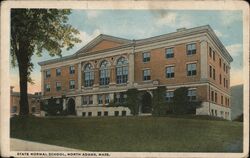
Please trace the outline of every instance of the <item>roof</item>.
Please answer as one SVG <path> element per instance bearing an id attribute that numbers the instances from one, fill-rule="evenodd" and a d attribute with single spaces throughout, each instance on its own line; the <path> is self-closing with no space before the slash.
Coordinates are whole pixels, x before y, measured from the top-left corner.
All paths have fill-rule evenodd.
<path id="1" fill-rule="evenodd" d="M 179 29 L 175 32 L 165 34 L 148 38 L 135 40 L 131 40 L 123 38 L 111 36 L 109 35 L 101 34 L 87 44 L 82 48 L 78 50 L 75 54 L 67 56 L 41 62 L 37 63 L 41 66 L 57 62 L 60 62 L 68 60 L 77 58 L 78 56 L 83 55 L 89 50 L 103 40 L 107 40 L 121 43 L 121 46 L 120 46 L 113 48 L 103 50 L 103 51 L 107 51 L 127 47 L 134 45 L 139 46 L 137 45 L 142 45 L 151 43 L 159 41 L 172 39 L 190 35 L 200 33 L 208 33 L 214 41 L 228 61 L 232 63 L 233 59 L 222 43 L 216 35 L 212 28 L 208 25 L 203 25 L 205 26 L 201 26 L 188 29 L 183 28 Z"/>
<path id="2" fill-rule="evenodd" d="M 40 95 L 30 94 L 28 94 L 28 97 L 37 98 L 42 97 Z M 11 96 L 16 96 L 20 97 L 20 92 L 11 92 Z"/>

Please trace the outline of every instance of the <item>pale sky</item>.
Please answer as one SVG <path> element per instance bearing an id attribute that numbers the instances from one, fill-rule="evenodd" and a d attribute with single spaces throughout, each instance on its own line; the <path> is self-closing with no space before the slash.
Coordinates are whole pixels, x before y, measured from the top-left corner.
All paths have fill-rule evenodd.
<path id="1" fill-rule="evenodd" d="M 231 86 L 241 84 L 243 83 L 243 31 L 242 11 L 216 11 L 180 10 L 106 10 L 72 10 L 72 13 L 69 17 L 69 23 L 80 31 L 79 37 L 82 41 L 82 43 L 76 45 L 69 51 L 64 50 L 62 54 L 64 56 L 73 54 L 78 50 L 100 34 L 106 34 L 118 37 L 130 39 L 140 39 L 159 35 L 174 32 L 179 28 L 185 27 L 190 28 L 205 25 L 210 25 L 235 61 L 231 62 Z M 41 78 L 40 67 L 38 62 L 59 57 L 50 57 L 47 52 L 44 52 L 42 57 L 33 56 L 32 61 L 34 64 L 34 69 L 31 76 L 35 83 L 34 85 L 28 85 L 28 92 L 31 93 L 37 92 L 41 90 Z M 15 87 L 14 91 L 19 91 L 18 68 L 11 68 L 10 74 L 11 76 L 11 85 Z"/>

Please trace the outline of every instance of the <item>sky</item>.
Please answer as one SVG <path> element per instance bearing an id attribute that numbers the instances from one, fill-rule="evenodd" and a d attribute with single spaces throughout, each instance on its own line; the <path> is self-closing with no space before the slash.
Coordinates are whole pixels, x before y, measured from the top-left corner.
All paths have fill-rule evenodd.
<path id="1" fill-rule="evenodd" d="M 78 36 L 82 41 L 81 43 L 77 44 L 69 51 L 63 50 L 62 56 L 65 56 L 73 54 L 100 34 L 106 34 L 118 37 L 130 39 L 141 39 L 168 33 L 174 32 L 179 28 L 190 28 L 205 25 L 210 25 L 216 34 L 228 51 L 234 60 L 231 64 L 231 86 L 241 84 L 243 83 L 243 24 L 242 11 L 232 10 L 228 11 L 210 10 L 136 10 L 72 10 L 72 14 L 70 14 L 68 23 L 79 30 L 80 34 Z M 47 52 L 44 52 L 42 57 L 33 56 L 32 61 L 34 64 L 34 68 L 31 76 L 34 82 L 34 85 L 28 84 L 28 92 L 32 93 L 41 91 L 41 77 L 39 62 L 60 57 L 50 57 Z M 15 87 L 13 91 L 19 91 L 18 69 L 11 67 L 10 76 L 11 74 L 11 85 Z"/>

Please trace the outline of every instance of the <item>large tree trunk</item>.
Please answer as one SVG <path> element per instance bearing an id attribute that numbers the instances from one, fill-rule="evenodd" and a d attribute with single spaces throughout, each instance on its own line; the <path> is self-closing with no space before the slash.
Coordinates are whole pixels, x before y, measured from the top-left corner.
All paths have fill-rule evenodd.
<path id="1" fill-rule="evenodd" d="M 27 74 L 27 69 L 23 68 L 19 64 L 19 77 L 20 81 L 19 79 L 20 91 L 20 102 L 19 100 L 20 107 L 20 114 L 21 116 L 25 116 L 29 114 L 29 105 L 28 101 L 27 86 L 28 79 Z"/>
<path id="2" fill-rule="evenodd" d="M 21 49 L 20 47 L 17 57 L 17 58 L 19 70 L 19 77 L 20 95 L 20 99 L 19 103 L 20 107 L 20 111 L 19 115 L 22 116 L 27 116 L 29 113 L 29 108 L 28 95 L 27 91 L 28 85 L 28 66 L 29 60 L 27 50 L 28 50 L 27 46 L 26 48 L 24 43 L 24 45 L 20 44 Z"/>

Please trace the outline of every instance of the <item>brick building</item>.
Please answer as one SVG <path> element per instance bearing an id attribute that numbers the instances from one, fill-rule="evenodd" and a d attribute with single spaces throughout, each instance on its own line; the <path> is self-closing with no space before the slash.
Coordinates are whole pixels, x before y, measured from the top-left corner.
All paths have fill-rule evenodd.
<path id="1" fill-rule="evenodd" d="M 40 93 L 36 93 L 34 94 L 28 94 L 29 109 L 29 113 L 37 116 L 40 116 L 40 103 L 41 95 Z M 11 87 L 10 98 L 10 104 L 11 116 L 15 115 L 19 115 L 20 109 L 20 103 L 19 105 L 20 97 L 20 92 L 14 92 L 13 89 L 15 87 Z"/>
<path id="2" fill-rule="evenodd" d="M 75 110 L 78 116 L 115 115 L 129 115 L 129 109 L 124 107 L 107 107 L 110 101 L 119 102 L 123 102 L 126 98 L 124 92 L 131 88 L 136 88 L 139 90 L 144 90 L 152 96 L 151 91 L 160 85 L 166 86 L 166 98 L 169 102 L 173 97 L 173 92 L 176 88 L 185 87 L 189 88 L 188 96 L 192 99 L 200 98 L 203 100 L 202 107 L 196 110 L 196 114 L 203 115 L 212 115 L 229 119 L 231 118 L 230 102 L 230 64 L 233 60 L 232 58 L 209 25 L 189 29 L 181 28 L 175 32 L 145 39 L 135 40 L 130 40 L 101 34 L 90 42 L 85 46 L 72 55 L 56 59 L 40 62 L 42 78 L 42 94 L 45 101 L 51 97 L 63 100 L 63 105 L 65 109 Z M 145 113 L 141 110 L 140 113 Z"/>

